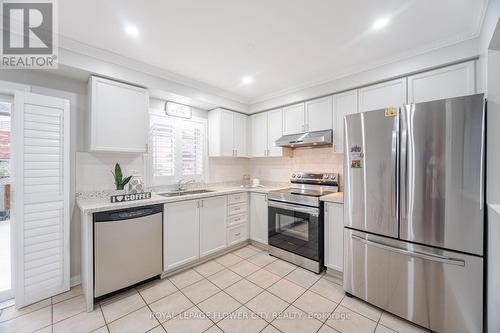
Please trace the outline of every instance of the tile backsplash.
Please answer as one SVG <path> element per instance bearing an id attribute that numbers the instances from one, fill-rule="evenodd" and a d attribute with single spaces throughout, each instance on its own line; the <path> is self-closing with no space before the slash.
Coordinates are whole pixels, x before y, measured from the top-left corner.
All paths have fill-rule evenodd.
<path id="1" fill-rule="evenodd" d="M 301 148 L 293 150 L 293 157 L 251 158 L 253 159 L 241 158 L 221 157 L 208 159 L 208 166 L 207 183 L 241 182 L 243 174 L 248 174 L 253 178 L 258 178 L 264 183 L 287 183 L 291 173 L 296 171 L 317 172 L 337 172 L 340 176 L 340 187 L 343 188 L 343 154 L 334 153 L 332 148 Z M 77 152 L 76 157 L 76 192 L 81 193 L 114 190 L 113 177 L 111 173 L 116 162 L 120 163 L 124 174 L 128 175 L 136 171 L 145 178 L 145 165 L 144 161 L 145 155 L 139 154 L 97 153 Z"/>
<path id="2" fill-rule="evenodd" d="M 332 172 L 339 173 L 341 191 L 343 188 L 343 164 L 344 154 L 334 153 L 332 147 L 327 148 L 300 148 L 293 150 L 293 157 L 254 158 L 249 160 L 249 170 L 252 178 L 258 178 L 264 181 L 288 181 L 291 173 L 296 171 L 315 172 Z"/>

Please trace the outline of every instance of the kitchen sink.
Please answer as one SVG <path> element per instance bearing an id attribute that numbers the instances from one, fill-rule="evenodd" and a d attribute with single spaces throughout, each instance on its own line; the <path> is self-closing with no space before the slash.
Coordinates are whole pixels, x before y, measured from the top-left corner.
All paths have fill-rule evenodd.
<path id="1" fill-rule="evenodd" d="M 171 192 L 159 193 L 158 195 L 166 197 L 175 197 L 180 196 L 198 194 L 214 192 L 211 190 L 202 189 L 200 190 L 193 190 L 187 191 Z"/>

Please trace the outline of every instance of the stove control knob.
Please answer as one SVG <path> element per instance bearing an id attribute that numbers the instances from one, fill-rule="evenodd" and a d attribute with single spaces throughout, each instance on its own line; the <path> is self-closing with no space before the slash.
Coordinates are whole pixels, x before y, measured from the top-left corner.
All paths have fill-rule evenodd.
<path id="1" fill-rule="evenodd" d="M 301 178 L 302 176 L 303 175 L 299 174 L 298 173 L 297 178 Z"/>
<path id="2" fill-rule="evenodd" d="M 290 176 L 293 178 L 297 177 L 296 176 L 296 174 L 294 173 Z"/>

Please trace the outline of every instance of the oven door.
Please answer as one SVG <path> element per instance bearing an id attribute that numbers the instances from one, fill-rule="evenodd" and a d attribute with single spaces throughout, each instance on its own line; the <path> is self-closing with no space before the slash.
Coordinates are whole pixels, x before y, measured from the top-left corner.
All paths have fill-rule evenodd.
<path id="1" fill-rule="evenodd" d="M 320 208 L 279 202 L 268 200 L 268 220 L 269 228 L 268 241 L 270 245 L 312 260 L 320 262 L 322 257 L 321 249 L 323 248 L 323 218 Z"/>

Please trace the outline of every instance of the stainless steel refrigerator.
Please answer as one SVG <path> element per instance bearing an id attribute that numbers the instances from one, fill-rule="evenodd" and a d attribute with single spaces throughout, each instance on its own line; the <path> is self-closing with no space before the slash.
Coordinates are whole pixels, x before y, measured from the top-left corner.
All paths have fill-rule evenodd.
<path id="1" fill-rule="evenodd" d="M 345 162 L 344 289 L 349 293 L 394 314 L 434 331 L 443 332 L 482 332 L 483 322 L 484 202 L 484 139 L 485 103 L 483 94 L 479 94 L 349 115 L 345 119 Z"/>

